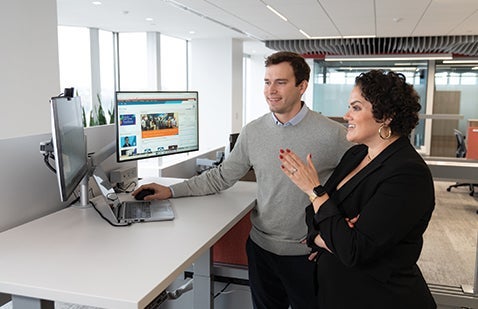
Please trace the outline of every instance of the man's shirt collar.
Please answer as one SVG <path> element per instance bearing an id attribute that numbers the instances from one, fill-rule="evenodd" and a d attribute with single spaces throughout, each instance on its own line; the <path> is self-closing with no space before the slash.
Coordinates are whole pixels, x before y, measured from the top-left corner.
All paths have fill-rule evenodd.
<path id="1" fill-rule="evenodd" d="M 301 109 L 292 119 L 285 123 L 284 124 L 280 122 L 277 118 L 274 113 L 271 113 L 274 121 L 276 125 L 281 126 L 294 126 L 298 124 L 303 120 L 309 109 L 306 104 L 302 101 L 302 105 Z"/>

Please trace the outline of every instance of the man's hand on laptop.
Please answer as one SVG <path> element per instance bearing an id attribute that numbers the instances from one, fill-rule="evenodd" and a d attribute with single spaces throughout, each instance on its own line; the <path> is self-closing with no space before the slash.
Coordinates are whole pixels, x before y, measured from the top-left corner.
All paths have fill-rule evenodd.
<path id="1" fill-rule="evenodd" d="M 144 201 L 148 201 L 156 199 L 162 200 L 171 198 L 172 197 L 172 193 L 169 187 L 165 186 L 155 183 L 148 183 L 150 184 L 145 184 L 137 188 L 132 194 L 134 196 L 141 195 L 141 193 L 140 192 L 144 190 L 148 190 L 152 191 L 152 194 L 151 194 L 144 196 Z"/>

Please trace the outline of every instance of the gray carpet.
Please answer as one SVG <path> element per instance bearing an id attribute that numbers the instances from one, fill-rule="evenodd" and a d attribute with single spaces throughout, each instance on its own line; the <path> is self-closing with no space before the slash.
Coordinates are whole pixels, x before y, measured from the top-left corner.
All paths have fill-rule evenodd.
<path id="1" fill-rule="evenodd" d="M 459 286 L 463 284 L 468 285 L 473 285 L 474 279 L 475 265 L 478 231 L 478 193 L 473 197 L 469 196 L 467 187 L 453 188 L 447 193 L 446 188 L 453 183 L 445 182 L 435 182 L 436 198 L 436 207 L 428 228 L 424 236 L 424 245 L 422 253 L 418 263 L 427 282 L 448 285 Z"/>
<path id="2" fill-rule="evenodd" d="M 474 281 L 475 261 L 477 247 L 478 227 L 478 193 L 473 197 L 469 196 L 468 191 L 466 187 L 454 189 L 447 193 L 446 189 L 451 182 L 435 182 L 436 196 L 436 207 L 428 228 L 424 236 L 424 247 L 418 263 L 427 282 L 453 286 L 472 285 Z M 54 309 L 97 309 L 92 307 L 82 306 L 57 302 Z M 11 304 L 5 304 L 1 309 L 11 309 Z"/>

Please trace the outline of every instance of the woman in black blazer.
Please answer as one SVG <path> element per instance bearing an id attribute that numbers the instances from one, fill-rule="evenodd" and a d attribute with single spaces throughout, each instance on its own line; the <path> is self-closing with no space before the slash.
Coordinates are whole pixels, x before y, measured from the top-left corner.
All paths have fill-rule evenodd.
<path id="1" fill-rule="evenodd" d="M 292 150 L 280 150 L 281 168 L 298 187 L 310 197 L 311 205 L 306 208 L 308 231 L 307 242 L 313 252 L 310 259 L 317 263 L 317 283 L 320 309 L 343 308 L 381 308 L 414 309 L 437 308 L 433 298 L 417 264 L 423 244 L 423 236 L 435 205 L 433 180 L 427 165 L 410 143 L 408 136 L 418 122 L 419 96 L 402 74 L 374 70 L 357 76 L 349 101 L 349 109 L 344 117 L 348 126 L 347 140 L 358 143 L 347 151 L 326 184 L 322 186 L 309 155 L 304 163 Z"/>

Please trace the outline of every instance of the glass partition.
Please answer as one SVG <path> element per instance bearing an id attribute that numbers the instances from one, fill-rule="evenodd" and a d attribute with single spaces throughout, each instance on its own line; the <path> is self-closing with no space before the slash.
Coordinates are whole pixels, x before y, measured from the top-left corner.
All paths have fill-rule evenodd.
<path id="1" fill-rule="evenodd" d="M 427 61 L 339 61 L 331 61 L 317 60 L 314 62 L 313 77 L 314 88 L 313 101 L 313 109 L 327 116 L 340 121 L 341 117 L 346 113 L 349 96 L 354 84 L 356 76 L 363 72 L 369 71 L 373 69 L 381 69 L 387 71 L 391 70 L 402 73 L 406 76 L 407 81 L 413 85 L 420 96 L 422 108 L 421 113 L 424 114 L 426 110 L 426 99 Z M 424 145 L 425 122 L 422 119 L 414 132 L 413 140 L 416 147 L 420 147 Z"/>
<path id="2" fill-rule="evenodd" d="M 465 136 L 465 144 L 469 151 L 463 155 L 468 158 L 473 151 L 475 146 L 470 146 L 474 141 L 474 134 L 468 132 L 478 118 L 478 61 L 472 63 L 469 58 L 464 64 L 459 60 L 443 61 L 437 62 L 436 66 L 435 81 L 435 89 L 433 107 L 433 114 L 443 115 L 442 119 L 433 119 L 432 131 L 431 156 L 453 157 L 460 156 L 457 152 L 457 139 L 455 135 L 455 129 Z"/>

